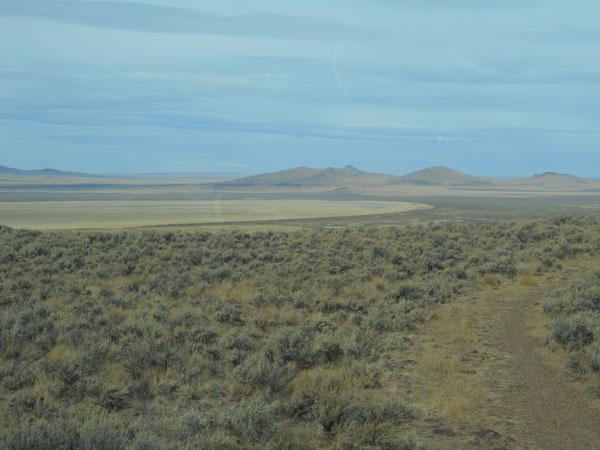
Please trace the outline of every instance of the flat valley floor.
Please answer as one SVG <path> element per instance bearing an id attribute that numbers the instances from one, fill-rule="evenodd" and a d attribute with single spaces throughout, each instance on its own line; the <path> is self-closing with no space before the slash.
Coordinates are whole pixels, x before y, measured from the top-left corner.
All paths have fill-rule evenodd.
<path id="1" fill-rule="evenodd" d="M 202 200 L 145 201 L 125 200 L 18 202 L 0 202 L 1 224 L 15 228 L 51 230 L 56 229 L 115 229 L 142 226 L 181 225 L 246 222 L 251 221 L 267 221 L 365 216 L 376 214 L 395 214 L 418 209 L 430 209 L 429 205 L 409 202 L 362 200 L 338 201 L 331 200 L 268 199 L 249 198 L 232 200 L 228 199 Z"/>

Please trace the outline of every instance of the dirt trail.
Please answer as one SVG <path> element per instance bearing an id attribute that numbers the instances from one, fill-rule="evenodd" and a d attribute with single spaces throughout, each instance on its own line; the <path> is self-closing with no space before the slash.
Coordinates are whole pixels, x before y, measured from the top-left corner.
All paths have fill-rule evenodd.
<path id="1" fill-rule="evenodd" d="M 412 371 L 407 379 L 407 387 L 412 383 L 418 388 L 409 390 L 409 399 L 423 405 L 425 418 L 417 434 L 432 448 L 600 449 L 600 400 L 591 395 L 590 385 L 598 382 L 591 380 L 586 384 L 573 378 L 566 369 L 564 350 L 551 352 L 544 343 L 550 319 L 542 310 L 541 305 L 553 290 L 584 274 L 589 268 L 600 264 L 600 259 L 571 262 L 560 272 L 530 279 L 528 285 L 505 279 L 499 287 L 485 286 L 451 304 L 442 306 L 415 337 Z"/>
<path id="2" fill-rule="evenodd" d="M 509 292 L 502 308 L 491 308 L 489 315 L 490 322 L 495 324 L 490 331 L 490 337 L 504 357 L 496 362 L 495 369 L 489 388 L 497 393 L 501 399 L 499 411 L 515 418 L 514 436 L 520 442 L 533 448 L 552 449 L 587 449 L 600 448 L 600 412 L 587 404 L 585 393 L 577 389 L 572 378 L 566 371 L 562 352 L 560 364 L 556 364 L 555 358 L 550 358 L 536 327 L 539 323 L 540 298 L 544 298 L 544 288 L 533 289 L 529 288 L 523 294 Z"/>

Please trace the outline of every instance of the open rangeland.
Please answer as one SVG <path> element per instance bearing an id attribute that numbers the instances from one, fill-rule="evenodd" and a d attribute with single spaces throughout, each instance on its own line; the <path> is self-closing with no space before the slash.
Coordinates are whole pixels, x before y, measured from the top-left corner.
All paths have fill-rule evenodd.
<path id="1" fill-rule="evenodd" d="M 207 231 L 195 229 L 45 232 L 0 228 L 0 449 L 51 448 L 140 449 L 144 448 L 293 449 L 331 448 L 348 449 L 486 449 L 490 448 L 591 449 L 599 440 L 597 423 L 600 382 L 599 288 L 600 222 L 596 219 L 561 216 L 545 220 L 485 223 L 433 223 L 399 226 L 301 229 L 278 232 Z"/>
<path id="2" fill-rule="evenodd" d="M 427 205 L 409 202 L 381 201 L 372 201 L 282 200 L 270 200 L 249 198 L 236 200 L 162 201 L 81 201 L 15 202 L 0 202 L 0 224 L 17 228 L 40 229 L 77 229 L 90 228 L 95 229 L 132 227 L 154 225 L 183 224 L 197 224 L 267 220 L 298 219 L 382 214 L 404 212 L 416 209 L 427 209 Z"/>

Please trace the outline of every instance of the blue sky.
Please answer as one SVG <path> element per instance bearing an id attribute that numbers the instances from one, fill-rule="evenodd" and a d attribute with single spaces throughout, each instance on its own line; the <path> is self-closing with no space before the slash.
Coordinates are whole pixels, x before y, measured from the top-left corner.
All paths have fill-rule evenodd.
<path id="1" fill-rule="evenodd" d="M 195 0 L 84 1 L 78 0 L 0 0 L 0 164 L 27 169 L 48 167 L 101 173 L 164 172 L 180 171 L 258 173 L 303 165 L 314 167 L 354 165 L 364 170 L 402 174 L 433 165 L 443 165 L 482 176 L 525 176 L 545 171 L 567 172 L 583 176 L 600 176 L 600 3 L 596 0 L 326 0 L 199 1 Z"/>

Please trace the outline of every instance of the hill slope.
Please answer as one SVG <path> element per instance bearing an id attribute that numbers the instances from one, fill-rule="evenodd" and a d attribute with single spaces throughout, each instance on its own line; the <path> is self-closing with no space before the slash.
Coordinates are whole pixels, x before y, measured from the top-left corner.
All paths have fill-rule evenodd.
<path id="1" fill-rule="evenodd" d="M 263 187 L 310 187 L 314 186 L 333 187 L 347 187 L 361 185 L 381 185 L 393 182 L 397 177 L 393 175 L 385 174 L 377 174 L 362 171 L 349 165 L 342 168 L 333 168 L 317 169 L 305 167 L 300 167 L 271 173 L 263 174 L 247 177 L 237 180 L 213 184 L 215 187 L 230 188 L 238 187 L 242 188 Z"/>
<path id="2" fill-rule="evenodd" d="M 36 183 L 62 183 L 66 184 L 83 183 L 85 179 L 108 180 L 116 185 L 123 184 L 125 179 L 134 184 L 138 184 L 140 179 L 152 179 L 155 184 L 164 184 L 163 179 L 179 185 L 179 178 L 189 183 L 194 179 L 204 187 L 211 189 L 252 191 L 258 189 L 289 189 L 315 192 L 339 189 L 361 192 L 396 194 L 404 194 L 421 189 L 428 193 L 434 189 L 455 192 L 462 190 L 472 192 L 476 190 L 489 191 L 590 192 L 600 192 L 600 182 L 593 179 L 552 172 L 547 172 L 527 178 L 499 180 L 475 176 L 441 166 L 431 167 L 402 176 L 362 171 L 350 165 L 340 168 L 331 167 L 320 169 L 305 167 L 300 167 L 236 179 L 231 175 L 223 176 L 222 181 L 216 181 L 214 173 L 209 177 L 199 174 L 163 174 L 103 175 L 64 171 L 55 169 L 23 170 L 0 165 L 0 177 L 2 181 L 11 184 Z"/>
<path id="3" fill-rule="evenodd" d="M 524 189 L 539 189 L 562 190 L 579 190 L 600 189 L 600 183 L 591 179 L 582 178 L 572 175 L 553 172 L 545 172 L 528 178 L 506 181 L 506 185 L 512 186 Z"/>
<path id="4" fill-rule="evenodd" d="M 428 168 L 400 177 L 397 181 L 403 183 L 425 185 L 467 186 L 484 185 L 494 185 L 493 181 L 488 179 L 477 177 L 467 174 L 442 166 L 436 166 Z"/>
<path id="5" fill-rule="evenodd" d="M 342 168 L 330 168 L 320 169 L 301 167 L 247 177 L 236 180 L 210 184 L 213 189 L 241 189 L 245 190 L 286 188 L 315 190 L 337 188 L 353 190 L 364 190 L 383 189 L 392 193 L 405 186 L 421 186 L 425 189 L 435 187 L 448 189 L 454 191 L 465 189 L 470 191 L 480 189 L 487 191 L 493 190 L 522 191 L 595 191 L 600 189 L 600 182 L 571 175 L 549 172 L 522 179 L 498 180 L 475 176 L 441 166 L 431 167 L 402 176 L 366 172 L 349 165 Z"/>
<path id="6" fill-rule="evenodd" d="M 76 177 L 83 177 L 90 178 L 103 177 L 100 175 L 92 174 L 80 172 L 73 172 L 57 170 L 57 169 L 48 168 L 37 170 L 26 170 L 18 169 L 0 165 L 0 175 L 30 176 L 37 176 Z"/>

